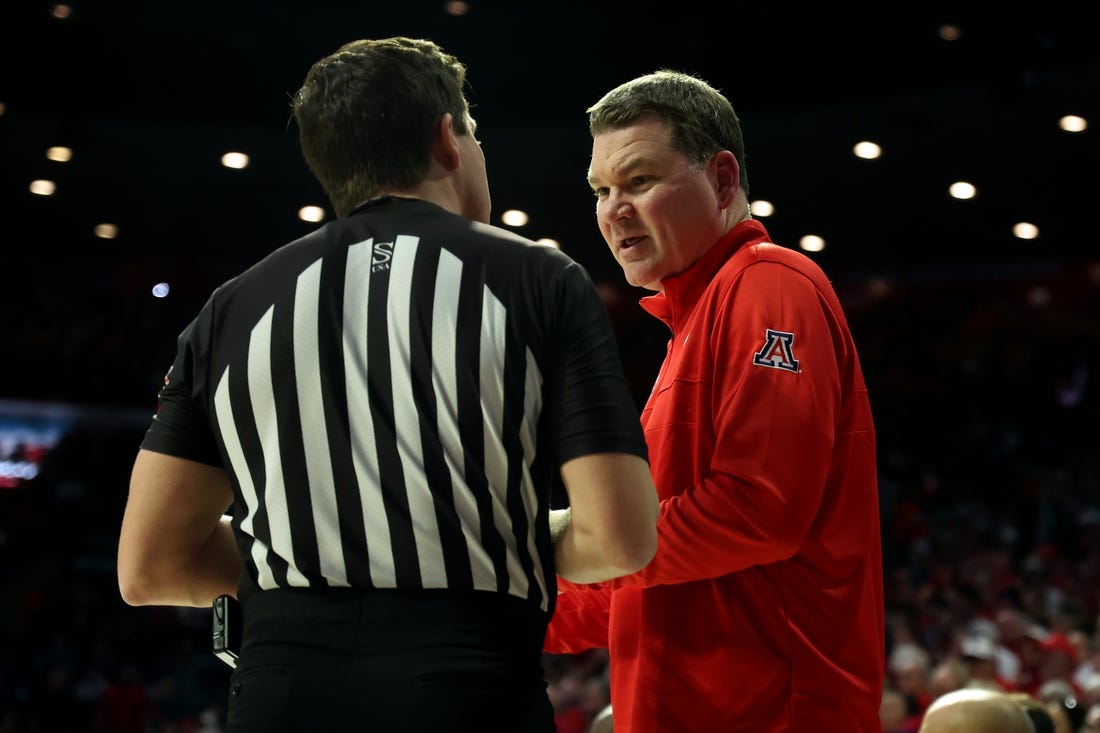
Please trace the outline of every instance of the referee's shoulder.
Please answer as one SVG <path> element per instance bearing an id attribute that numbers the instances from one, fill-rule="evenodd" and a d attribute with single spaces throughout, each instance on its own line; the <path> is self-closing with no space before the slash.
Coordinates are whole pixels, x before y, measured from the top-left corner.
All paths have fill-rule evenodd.
<path id="1" fill-rule="evenodd" d="M 211 293 L 211 300 L 225 301 L 243 291 L 253 290 L 258 287 L 269 293 L 272 287 L 280 281 L 297 276 L 303 264 L 321 257 L 333 248 L 333 243 L 339 241 L 344 234 L 343 220 L 336 220 L 292 240 L 283 243 L 259 257 L 235 274 L 222 281 Z"/>
<path id="2" fill-rule="evenodd" d="M 564 266 L 575 262 L 571 257 L 556 247 L 536 241 L 518 233 L 496 225 L 470 221 L 471 231 L 485 238 L 486 243 L 491 247 L 498 248 L 500 254 L 511 253 L 518 257 L 527 257 Z"/>

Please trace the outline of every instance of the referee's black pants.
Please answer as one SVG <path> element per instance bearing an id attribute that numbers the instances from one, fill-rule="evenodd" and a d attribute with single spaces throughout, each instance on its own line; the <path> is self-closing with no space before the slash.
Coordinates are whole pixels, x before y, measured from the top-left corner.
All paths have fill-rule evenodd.
<path id="1" fill-rule="evenodd" d="M 336 589 L 322 592 L 291 590 L 258 591 L 243 598 L 243 641 L 237 667 L 231 676 L 227 716 L 227 733 L 445 733 L 554 733 L 555 728 L 541 663 L 546 617 L 522 599 L 496 593 L 435 591 L 405 592 L 382 590 L 365 592 Z"/>

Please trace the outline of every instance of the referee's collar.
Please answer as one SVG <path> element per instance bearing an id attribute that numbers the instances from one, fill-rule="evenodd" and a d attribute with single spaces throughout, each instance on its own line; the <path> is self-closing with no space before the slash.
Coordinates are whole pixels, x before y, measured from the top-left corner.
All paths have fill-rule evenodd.
<path id="1" fill-rule="evenodd" d="M 373 208 L 382 205 L 400 201 L 405 202 L 409 202 L 432 203 L 425 199 L 414 197 L 386 194 L 374 197 L 356 206 L 353 210 L 349 212 L 348 216 L 354 215 L 362 212 L 369 208 Z"/>

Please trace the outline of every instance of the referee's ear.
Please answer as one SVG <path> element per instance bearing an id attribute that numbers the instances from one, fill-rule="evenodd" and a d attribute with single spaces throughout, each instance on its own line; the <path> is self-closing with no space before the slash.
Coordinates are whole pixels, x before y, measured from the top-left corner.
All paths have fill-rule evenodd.
<path id="1" fill-rule="evenodd" d="M 454 120 L 451 113 L 445 113 L 434 128 L 431 150 L 434 161 L 445 170 L 449 172 L 457 169 L 461 163 L 461 153 L 457 134 L 454 128 Z"/>

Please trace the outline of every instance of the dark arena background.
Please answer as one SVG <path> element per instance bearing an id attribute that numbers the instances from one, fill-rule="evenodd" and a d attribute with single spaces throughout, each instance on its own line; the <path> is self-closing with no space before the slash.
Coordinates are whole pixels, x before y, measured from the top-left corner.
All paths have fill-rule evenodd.
<path id="1" fill-rule="evenodd" d="M 642 312 L 598 233 L 585 176 L 590 146 L 584 109 L 615 84 L 663 66 L 698 73 L 729 96 L 743 121 L 754 211 L 780 245 L 807 250 L 835 283 L 856 337 L 877 423 L 886 587 L 888 669 L 882 714 L 886 731 L 901 731 L 937 693 L 994 677 L 1032 696 L 1075 700 L 1074 727 L 1084 730 L 1083 712 L 1100 701 L 1100 358 L 1100 45 L 1088 3 L 720 3 L 614 2 L 564 3 L 199 0 L 183 3 L 9 0 L 0 6 L 0 586 L 0 732 L 157 733 L 222 730 L 229 669 L 210 653 L 211 615 L 208 609 L 129 608 L 119 598 L 113 563 L 129 471 L 179 334 L 215 286 L 267 252 L 332 218 L 331 209 L 301 159 L 288 105 L 311 62 L 359 36 L 428 36 L 466 62 L 494 199 L 494 221 L 536 239 L 550 239 L 590 270 L 616 323 L 626 370 L 640 406 L 664 354 L 665 328 Z M 582 733 L 608 700 L 605 653 L 544 658 L 560 733 Z"/>

